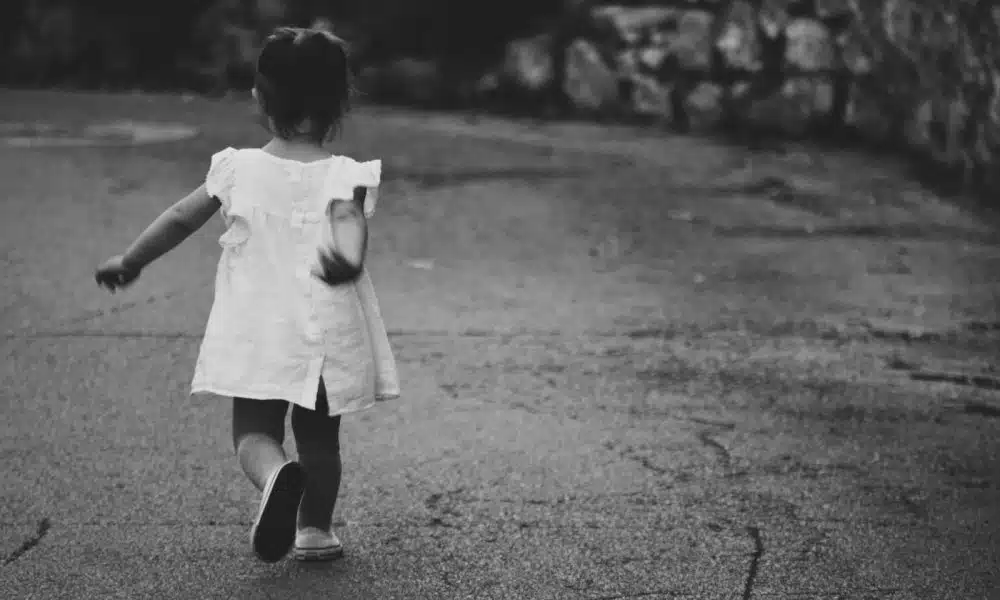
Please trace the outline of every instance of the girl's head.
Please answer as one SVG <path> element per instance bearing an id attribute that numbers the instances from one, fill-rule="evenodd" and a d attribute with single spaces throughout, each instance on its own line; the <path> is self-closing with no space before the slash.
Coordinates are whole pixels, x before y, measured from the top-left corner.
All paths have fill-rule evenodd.
<path id="1" fill-rule="evenodd" d="M 327 141 L 335 134 L 342 119 L 349 108 L 350 86 L 350 73 L 345 42 L 331 33 L 323 30 L 283 27 L 275 30 L 266 40 L 257 61 L 253 92 L 273 134 L 283 139 L 304 138 L 316 143 Z"/>

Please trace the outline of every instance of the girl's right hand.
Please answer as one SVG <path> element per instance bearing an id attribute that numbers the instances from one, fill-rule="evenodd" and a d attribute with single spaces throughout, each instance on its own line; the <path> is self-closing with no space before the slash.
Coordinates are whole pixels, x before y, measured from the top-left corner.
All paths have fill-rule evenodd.
<path id="1" fill-rule="evenodd" d="M 107 288 L 112 294 L 118 289 L 125 288 L 135 281 L 139 276 L 141 271 L 137 269 L 131 268 L 125 265 L 123 256 L 119 255 L 109 259 L 99 266 L 95 274 L 95 279 L 98 285 Z"/>

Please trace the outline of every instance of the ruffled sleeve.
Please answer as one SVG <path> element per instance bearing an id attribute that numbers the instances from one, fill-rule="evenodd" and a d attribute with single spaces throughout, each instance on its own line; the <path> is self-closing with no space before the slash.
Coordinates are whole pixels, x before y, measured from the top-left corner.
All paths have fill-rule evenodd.
<path id="1" fill-rule="evenodd" d="M 374 160 L 357 164 L 357 178 L 355 186 L 363 186 L 367 188 L 367 192 L 364 204 L 364 213 L 367 218 L 373 217 L 378 198 L 378 191 L 381 181 L 381 169 L 382 165 L 381 160 Z"/>
<path id="2" fill-rule="evenodd" d="M 207 193 L 220 201 L 224 210 L 229 211 L 231 204 L 231 193 L 235 178 L 235 156 L 238 150 L 228 147 L 214 154 L 211 159 L 211 164 L 205 182 Z"/>
<path id="3" fill-rule="evenodd" d="M 363 207 L 365 216 L 369 218 L 373 216 L 378 198 L 378 191 L 381 181 L 382 160 L 374 160 L 360 163 L 350 158 L 346 158 L 331 170 L 325 191 L 325 201 L 332 199 L 351 199 L 355 187 L 365 187 L 367 191 Z"/>

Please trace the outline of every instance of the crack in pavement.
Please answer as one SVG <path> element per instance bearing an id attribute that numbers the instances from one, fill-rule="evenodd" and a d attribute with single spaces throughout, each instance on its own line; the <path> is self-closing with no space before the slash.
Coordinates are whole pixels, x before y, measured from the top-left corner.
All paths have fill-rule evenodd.
<path id="1" fill-rule="evenodd" d="M 443 499 L 453 500 L 458 495 L 464 492 L 466 488 L 463 486 L 443 492 L 438 492 L 430 494 L 425 500 L 424 504 L 428 509 L 433 510 L 438 506 Z"/>
<path id="2" fill-rule="evenodd" d="M 733 431 L 736 426 L 734 423 L 719 421 L 697 417 L 680 417 L 679 420 L 687 421 L 709 426 L 720 428 L 726 431 Z"/>
<path id="3" fill-rule="evenodd" d="M 654 464 L 649 457 L 642 456 L 638 456 L 634 454 L 622 454 L 623 458 L 629 459 L 639 463 L 643 467 L 659 475 L 665 475 L 670 472 L 666 469 Z"/>
<path id="4" fill-rule="evenodd" d="M 639 455 L 633 447 L 627 446 L 623 449 L 618 447 L 614 442 L 605 442 L 603 445 L 605 449 L 615 452 L 623 459 L 638 463 L 646 469 L 658 475 L 668 475 L 671 471 L 652 462 L 651 457 Z M 727 467 L 730 466 L 731 460 L 730 452 L 720 443 L 710 436 L 709 432 L 700 432 L 697 437 L 700 442 L 712 449 L 722 464 Z M 719 425 L 728 430 L 734 428 L 724 425 Z"/>
<path id="5" fill-rule="evenodd" d="M 49 518 L 43 518 L 38 523 L 36 533 L 28 538 L 3 561 L 3 566 L 7 566 L 18 560 L 25 554 L 40 543 L 52 526 Z"/>
<path id="6" fill-rule="evenodd" d="M 670 473 L 669 470 L 653 463 L 650 457 L 638 455 L 633 447 L 628 446 L 623 449 L 619 449 L 615 443 L 611 442 L 606 442 L 602 445 L 609 451 L 616 451 L 622 459 L 630 460 L 639 464 L 648 470 L 658 475 L 666 475 Z"/>
<path id="7" fill-rule="evenodd" d="M 759 568 L 759 562 L 765 551 L 760 531 L 758 527 L 754 526 L 749 526 L 747 530 L 754 543 L 755 548 L 750 562 L 742 596 L 742 600 L 751 600 L 753 593 Z"/>
<path id="8" fill-rule="evenodd" d="M 654 591 L 630 593 L 621 594 L 606 596 L 599 596 L 591 598 L 590 600 L 625 600 L 635 598 L 646 598 L 656 596 L 663 596 L 673 598 L 680 598 L 687 595 L 671 590 L 654 590 Z"/>
<path id="9" fill-rule="evenodd" d="M 816 591 L 812 590 L 794 591 L 782 593 L 777 597 L 790 599 L 799 598 L 806 600 L 812 600 L 818 598 L 832 598 L 836 599 L 862 597 L 859 595 L 878 594 L 888 594 L 917 591 L 910 588 L 867 588 L 865 589 L 853 589 L 837 591 Z"/>
<path id="10" fill-rule="evenodd" d="M 790 464 L 757 464 L 747 468 L 734 471 L 726 475 L 726 479 L 739 479 L 759 477 L 800 477 L 814 481 L 822 476 L 853 476 L 859 479 L 869 477 L 869 473 L 859 467 L 848 464 L 830 464 L 824 465 L 788 463 Z"/>
<path id="11" fill-rule="evenodd" d="M 716 440 L 707 432 L 700 432 L 697 437 L 700 442 L 714 451 L 720 462 L 725 466 L 729 466 L 731 461 L 731 456 L 729 451 L 720 443 Z"/>

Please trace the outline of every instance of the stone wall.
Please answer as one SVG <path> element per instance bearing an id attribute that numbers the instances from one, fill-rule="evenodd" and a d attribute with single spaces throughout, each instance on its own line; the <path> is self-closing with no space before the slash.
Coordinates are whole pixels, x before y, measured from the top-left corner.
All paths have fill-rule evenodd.
<path id="1" fill-rule="evenodd" d="M 794 133 L 855 131 L 874 141 L 905 146 L 982 183 L 997 187 L 1000 162 L 1000 7 L 958 0 L 927 4 L 911 0 L 830 0 L 826 2 L 786 0 L 728 0 L 688 2 L 680 1 L 619 4 L 586 2 L 558 28 L 510 43 L 505 61 L 488 90 L 497 95 L 533 99 L 542 104 L 556 103 L 574 114 L 636 119 L 682 131 L 739 124 L 760 124 Z"/>
<path id="2" fill-rule="evenodd" d="M 181 88 L 213 93 L 249 87 L 255 54 L 264 35 L 277 24 L 308 24 L 337 7 L 349 24 L 339 19 L 335 29 L 355 44 L 360 88 L 370 100 L 389 99 L 418 105 L 519 106 L 542 116 L 557 112 L 607 119 L 631 120 L 680 131 L 759 124 L 799 134 L 856 131 L 878 141 L 914 148 L 974 183 L 1000 187 L 1000 4 L 983 0 L 625 0 L 530 0 L 485 2 L 480 9 L 460 0 L 436 0 L 417 9 L 411 0 L 357 0 L 341 4 L 317 0 L 186 0 L 152 4 L 123 0 L 4 0 L 0 7 L 0 82 L 16 84 L 148 89 Z M 443 13 L 449 32 L 459 28 L 462 35 L 448 36 L 439 22 Z"/>

